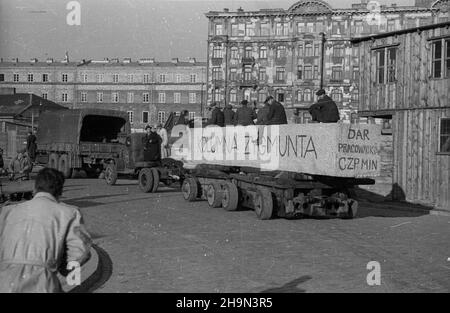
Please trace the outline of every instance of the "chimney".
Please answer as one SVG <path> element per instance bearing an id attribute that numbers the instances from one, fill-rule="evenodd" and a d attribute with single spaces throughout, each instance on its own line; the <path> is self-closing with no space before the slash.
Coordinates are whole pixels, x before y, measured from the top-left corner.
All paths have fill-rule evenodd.
<path id="1" fill-rule="evenodd" d="M 194 64 L 196 63 L 196 59 L 191 57 L 190 59 L 189 57 L 189 63 Z"/>
<path id="2" fill-rule="evenodd" d="M 47 58 L 46 63 L 49 64 L 53 63 L 54 62 L 53 58 Z"/>
<path id="3" fill-rule="evenodd" d="M 131 58 L 124 58 L 123 61 L 123 63 L 127 64 L 131 63 Z"/>
<path id="4" fill-rule="evenodd" d="M 16 63 L 20 62 L 19 61 L 19 59 L 17 58 L 13 58 L 13 62 Z"/>
<path id="5" fill-rule="evenodd" d="M 31 60 L 30 58 L 30 63 L 37 63 L 38 61 L 38 59 L 36 58 L 32 58 Z"/>
<path id="6" fill-rule="evenodd" d="M 177 64 L 178 62 L 178 58 L 172 58 L 171 62 L 174 64 Z"/>
<path id="7" fill-rule="evenodd" d="M 109 63 L 119 63 L 119 59 L 118 58 L 114 58 L 110 60 Z"/>

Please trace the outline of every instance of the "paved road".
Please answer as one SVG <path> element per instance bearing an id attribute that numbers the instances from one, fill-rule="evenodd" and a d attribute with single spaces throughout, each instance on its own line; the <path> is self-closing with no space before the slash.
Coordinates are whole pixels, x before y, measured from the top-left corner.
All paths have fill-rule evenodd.
<path id="1" fill-rule="evenodd" d="M 147 194 L 140 192 L 135 181 L 119 180 L 117 186 L 108 186 L 101 180 L 78 179 L 67 181 L 63 201 L 80 207 L 89 230 L 98 246 L 106 252 L 112 263 L 112 274 L 96 292 L 423 292 L 450 292 L 450 224 L 450 217 L 361 207 L 358 218 L 351 220 L 332 219 L 328 220 L 304 219 L 291 220 L 281 219 L 265 221 L 258 220 L 253 211 L 227 212 L 219 208 L 211 210 L 205 201 L 184 202 L 180 191 L 163 187 L 158 194 Z M 369 272 L 366 268 L 369 261 L 378 261 L 381 266 L 381 286 L 368 286 L 366 279 Z"/>

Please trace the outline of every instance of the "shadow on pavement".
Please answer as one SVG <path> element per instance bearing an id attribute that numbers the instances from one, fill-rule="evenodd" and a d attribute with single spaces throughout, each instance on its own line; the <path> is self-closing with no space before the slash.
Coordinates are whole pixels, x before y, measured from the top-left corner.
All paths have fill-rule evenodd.
<path id="1" fill-rule="evenodd" d="M 298 285 L 312 279 L 312 277 L 308 275 L 306 275 L 298 278 L 292 281 L 291 281 L 280 287 L 271 288 L 261 291 L 261 293 L 302 293 L 306 292 L 306 290 L 299 288 Z"/>

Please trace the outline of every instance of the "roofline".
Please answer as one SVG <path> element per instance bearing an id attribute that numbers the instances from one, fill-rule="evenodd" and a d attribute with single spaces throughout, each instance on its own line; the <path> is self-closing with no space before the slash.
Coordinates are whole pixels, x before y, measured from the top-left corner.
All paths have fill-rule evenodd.
<path id="1" fill-rule="evenodd" d="M 383 33 L 374 35 L 350 39 L 350 42 L 354 44 L 357 43 L 365 41 L 378 39 L 383 38 L 385 38 L 391 36 L 401 35 L 414 32 L 427 30 L 439 28 L 444 27 L 450 27 L 450 21 L 440 23 L 421 26 L 420 27 L 410 28 L 405 29 L 396 31 Z"/>

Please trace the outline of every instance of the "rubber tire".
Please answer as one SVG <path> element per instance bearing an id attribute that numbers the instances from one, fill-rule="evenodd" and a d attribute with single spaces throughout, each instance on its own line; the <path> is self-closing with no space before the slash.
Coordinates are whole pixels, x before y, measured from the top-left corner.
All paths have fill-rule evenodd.
<path id="1" fill-rule="evenodd" d="M 228 182 L 223 186 L 222 201 L 222 207 L 227 211 L 235 211 L 238 209 L 239 201 L 239 193 L 238 189 L 236 185 L 230 182 Z"/>
<path id="2" fill-rule="evenodd" d="M 59 157 L 58 164 L 58 170 L 63 173 L 64 177 L 66 178 L 70 178 L 72 174 L 72 169 L 70 166 L 69 161 L 69 157 L 67 154 L 63 154 Z"/>
<path id="3" fill-rule="evenodd" d="M 181 189 L 183 194 L 183 198 L 187 201 L 194 201 L 197 199 L 198 193 L 198 187 L 197 182 L 194 178 L 190 177 L 191 178 L 186 178 L 183 182 L 182 187 Z"/>
<path id="4" fill-rule="evenodd" d="M 105 169 L 104 176 L 104 178 L 107 184 L 109 185 L 113 185 L 116 183 L 118 175 L 117 172 L 116 165 L 113 163 L 108 163 L 108 164 Z"/>
<path id="5" fill-rule="evenodd" d="M 153 188 L 154 182 L 153 176 L 152 172 L 150 168 L 144 168 L 140 170 L 138 178 L 139 186 L 142 191 L 146 193 L 151 192 Z"/>
<path id="6" fill-rule="evenodd" d="M 217 208 L 221 206 L 222 204 L 222 189 L 220 183 L 216 182 L 211 182 L 213 183 L 209 184 L 208 190 L 206 194 L 207 201 L 209 206 L 212 208 Z"/>
<path id="7" fill-rule="evenodd" d="M 273 214 L 273 200 L 271 192 L 268 190 L 260 188 L 258 188 L 254 201 L 254 209 L 256 214 L 259 219 L 263 220 L 267 220 L 272 218 Z"/>
<path id="8" fill-rule="evenodd" d="M 58 170 L 59 163 L 59 159 L 58 154 L 54 153 L 51 153 L 49 157 L 48 166 L 50 168 L 52 168 Z"/>
<path id="9" fill-rule="evenodd" d="M 152 193 L 158 192 L 157 191 L 159 186 L 160 178 L 159 171 L 155 168 L 151 168 L 151 170 L 153 177 L 153 182 Z"/>

